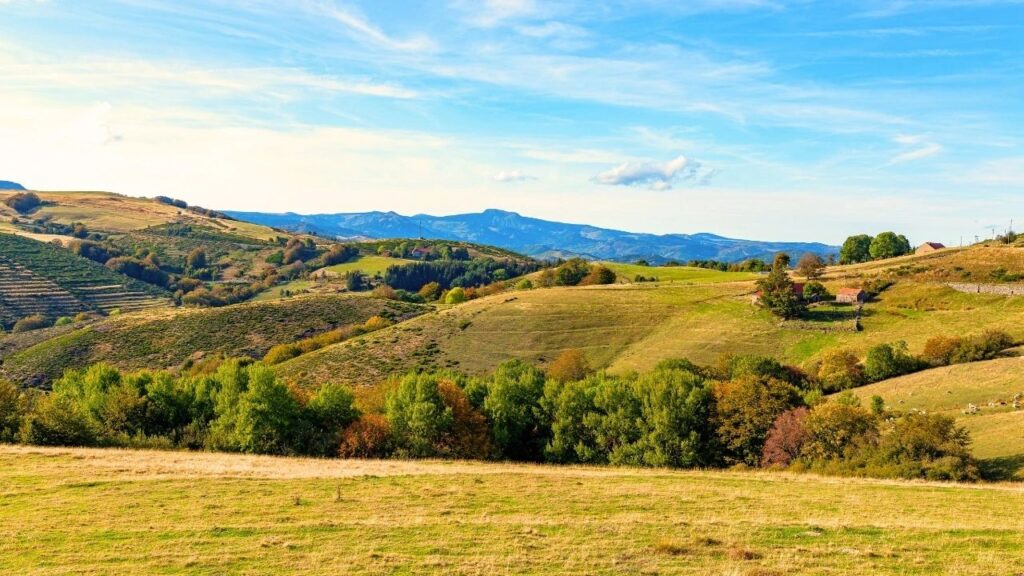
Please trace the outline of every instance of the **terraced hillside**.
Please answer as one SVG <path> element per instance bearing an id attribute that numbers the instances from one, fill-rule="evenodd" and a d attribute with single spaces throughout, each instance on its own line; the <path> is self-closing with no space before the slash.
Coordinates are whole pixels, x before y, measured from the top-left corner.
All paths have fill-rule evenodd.
<path id="1" fill-rule="evenodd" d="M 108 312 L 115 310 L 132 311 L 168 305 L 170 302 L 165 291 L 114 272 L 100 265 L 48 244 L 10 234 L 0 234 L 0 322 L 8 325 L 25 316 L 38 313 L 52 318 L 89 310 Z"/>
<path id="2" fill-rule="evenodd" d="M 881 382 L 853 390 L 864 401 L 875 395 L 882 397 L 890 408 L 898 410 L 920 410 L 945 414 L 953 417 L 971 432 L 974 453 L 978 457 L 987 460 L 990 466 L 997 466 L 1007 475 L 1015 475 L 1019 479 L 1024 479 L 1024 409 L 1015 409 L 1013 405 L 1014 397 L 1020 395 L 1024 403 L 1024 356 L 937 368 Z"/>
<path id="3" fill-rule="evenodd" d="M 111 317 L 85 327 L 57 334 L 47 340 L 8 347 L 9 352 L 0 357 L 0 372 L 12 380 L 28 385 L 43 386 L 70 368 L 76 368 L 100 361 L 108 362 L 126 369 L 149 369 L 176 368 L 185 362 L 214 354 L 260 358 L 274 345 L 288 343 L 346 325 L 363 323 L 372 316 L 380 316 L 399 321 L 423 313 L 423 306 L 362 296 L 337 295 L 243 304 L 211 309 L 172 309 Z M 4 339 L 0 339 L 0 355 L 4 353 Z"/>
<path id="4" fill-rule="evenodd" d="M 509 292 L 469 302 L 356 340 L 329 347 L 280 365 L 278 370 L 294 380 L 316 383 L 330 377 L 371 384 L 389 375 L 415 368 L 455 367 L 471 372 L 483 372 L 512 357 L 543 363 L 569 348 L 582 348 L 593 366 L 620 372 L 649 369 L 662 359 L 684 357 L 700 363 L 713 363 L 723 354 L 762 353 L 810 368 L 824 351 L 838 347 L 849 349 L 863 356 L 872 345 L 903 340 L 917 353 L 931 336 L 975 333 L 987 328 L 1006 330 L 1016 338 L 1024 338 L 1024 298 L 960 293 L 941 284 L 902 279 L 863 309 L 862 331 L 853 331 L 852 308 L 814 308 L 809 321 L 783 322 L 749 304 L 754 282 L 650 283 L 578 288 L 557 288 Z"/>

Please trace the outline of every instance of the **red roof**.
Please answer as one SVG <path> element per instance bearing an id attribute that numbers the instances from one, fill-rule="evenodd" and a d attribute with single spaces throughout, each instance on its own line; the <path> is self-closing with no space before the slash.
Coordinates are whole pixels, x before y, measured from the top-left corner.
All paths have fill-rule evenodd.
<path id="1" fill-rule="evenodd" d="M 944 249 L 945 245 L 941 243 L 933 242 L 925 242 L 924 245 L 926 245 L 934 249 Z"/>
<path id="2" fill-rule="evenodd" d="M 837 295 L 848 295 L 855 296 L 859 295 L 864 292 L 863 290 L 858 288 L 845 287 L 838 290 Z"/>

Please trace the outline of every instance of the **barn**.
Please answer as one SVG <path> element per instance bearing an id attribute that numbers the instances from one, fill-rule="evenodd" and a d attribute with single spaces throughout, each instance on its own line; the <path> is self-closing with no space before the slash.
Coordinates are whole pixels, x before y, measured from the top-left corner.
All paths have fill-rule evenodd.
<path id="1" fill-rule="evenodd" d="M 836 294 L 835 302 L 853 304 L 863 302 L 867 299 L 867 294 L 864 290 L 857 288 L 844 287 L 839 289 Z"/>

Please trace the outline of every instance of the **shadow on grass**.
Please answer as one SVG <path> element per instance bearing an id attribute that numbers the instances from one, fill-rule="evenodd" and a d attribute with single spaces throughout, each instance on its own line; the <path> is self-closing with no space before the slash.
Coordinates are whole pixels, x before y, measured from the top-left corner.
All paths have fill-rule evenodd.
<path id="1" fill-rule="evenodd" d="M 1024 476 L 1024 454 L 1011 456 L 981 460 L 979 464 L 983 478 L 987 480 L 996 481 L 1019 480 Z"/>

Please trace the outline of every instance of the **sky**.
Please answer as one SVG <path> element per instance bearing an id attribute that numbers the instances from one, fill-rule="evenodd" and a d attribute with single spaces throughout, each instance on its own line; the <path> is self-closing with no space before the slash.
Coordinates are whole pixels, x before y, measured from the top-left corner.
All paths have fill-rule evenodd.
<path id="1" fill-rule="evenodd" d="M 1024 225 L 1024 0 L 794 0 L 435 0 L 431 2 L 307 0 L 0 0 L 0 177 L 40 190 L 107 190 L 135 196 L 167 195 L 215 209 L 312 213 L 382 211 L 451 214 L 498 208 L 542 218 L 650 233 L 710 232 L 738 238 L 839 243 L 849 234 L 896 230 L 916 244 L 931 240 L 954 244 L 1005 230 L 1013 218 Z"/>

